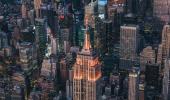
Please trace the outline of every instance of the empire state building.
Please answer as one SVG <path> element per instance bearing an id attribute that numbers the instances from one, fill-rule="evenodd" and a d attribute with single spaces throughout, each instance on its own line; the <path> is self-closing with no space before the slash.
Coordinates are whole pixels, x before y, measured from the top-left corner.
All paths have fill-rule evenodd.
<path id="1" fill-rule="evenodd" d="M 88 26 L 87 22 L 88 22 L 86 19 L 86 29 L 84 43 L 83 49 L 79 52 L 77 56 L 76 63 L 74 65 L 73 69 L 74 73 L 73 80 L 73 100 L 98 100 L 100 96 L 100 90 L 97 89 L 100 89 L 99 84 L 101 76 L 101 67 L 97 56 L 93 51 L 91 48 L 90 39 L 90 35 L 88 31 Z"/>

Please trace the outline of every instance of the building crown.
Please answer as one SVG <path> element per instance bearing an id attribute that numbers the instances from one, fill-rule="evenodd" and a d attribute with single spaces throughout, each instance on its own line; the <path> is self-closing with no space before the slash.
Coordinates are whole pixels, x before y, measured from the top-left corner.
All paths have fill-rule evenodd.
<path id="1" fill-rule="evenodd" d="M 84 43 L 82 51 L 90 51 L 91 47 L 90 39 L 90 35 L 88 31 L 88 19 L 85 19 L 85 23 L 86 29 L 85 36 Z"/>

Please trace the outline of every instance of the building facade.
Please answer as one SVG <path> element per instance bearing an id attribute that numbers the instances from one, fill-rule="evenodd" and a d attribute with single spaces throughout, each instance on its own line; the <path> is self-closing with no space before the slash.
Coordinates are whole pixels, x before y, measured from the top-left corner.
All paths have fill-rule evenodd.
<path id="1" fill-rule="evenodd" d="M 28 69 L 32 66 L 33 56 L 33 45 L 29 42 L 24 42 L 20 44 L 19 50 L 20 62 L 23 70 L 25 71 L 30 70 Z"/>
<path id="2" fill-rule="evenodd" d="M 139 40 L 138 42 L 139 38 L 138 40 L 139 34 L 139 27 L 135 25 L 123 25 L 125 26 L 121 26 L 120 33 L 120 68 L 123 69 L 129 69 L 134 63 L 135 62 L 136 62 L 138 48 Z"/>
<path id="3" fill-rule="evenodd" d="M 146 100 L 150 99 L 150 100 L 154 99 L 156 100 L 160 97 L 161 85 L 160 87 L 161 82 L 160 75 L 160 68 L 161 70 L 160 66 L 161 68 L 160 64 L 154 63 L 147 63 L 146 67 L 145 76 L 145 88 L 144 90 L 145 94 L 145 98 Z"/>
<path id="4" fill-rule="evenodd" d="M 23 18 L 27 18 L 27 8 L 25 3 L 22 3 L 21 9 L 22 17 Z"/>
<path id="5" fill-rule="evenodd" d="M 160 0 L 162 1 L 158 0 L 153 0 L 153 15 L 158 18 L 161 20 L 159 21 L 165 22 L 165 23 L 170 21 L 170 1 L 168 0 Z"/>
<path id="6" fill-rule="evenodd" d="M 34 7 L 36 14 L 37 19 L 39 16 L 40 18 L 40 10 L 42 2 L 42 0 L 34 0 Z"/>
<path id="7" fill-rule="evenodd" d="M 170 25 L 165 25 L 162 32 L 162 56 L 163 60 L 167 58 L 169 54 L 170 44 Z"/>
<path id="8" fill-rule="evenodd" d="M 85 38 L 84 43 L 83 49 L 78 53 L 75 65 L 74 64 L 73 70 L 74 74 L 73 79 L 73 100 L 98 100 L 99 94 L 100 91 L 97 89 L 101 89 L 97 86 L 99 86 L 99 82 L 101 77 L 101 69 L 100 64 L 98 60 L 98 58 L 91 49 L 90 38 L 88 31 L 89 30 L 86 30 Z M 87 28 L 87 26 L 85 27 Z"/>
<path id="9" fill-rule="evenodd" d="M 165 63 L 164 66 L 164 72 L 163 85 L 163 91 L 162 92 L 164 100 L 169 100 L 170 98 L 170 82 L 169 84 L 170 76 L 170 68 L 169 63 L 170 65 L 170 60 L 168 59 L 166 59 L 164 63 Z"/>
<path id="10" fill-rule="evenodd" d="M 143 49 L 143 50 L 140 54 L 140 63 L 141 71 L 145 71 L 145 69 L 146 63 L 150 62 L 151 63 L 155 63 L 156 57 L 155 49 L 154 51 L 153 48 L 151 46 L 147 46 L 147 47 Z"/>
<path id="11" fill-rule="evenodd" d="M 137 100 L 139 99 L 138 95 L 139 96 L 138 92 L 139 93 L 138 87 L 139 77 L 139 72 L 137 70 L 133 70 L 133 71 L 129 73 L 129 83 L 128 96 L 128 100 Z"/>

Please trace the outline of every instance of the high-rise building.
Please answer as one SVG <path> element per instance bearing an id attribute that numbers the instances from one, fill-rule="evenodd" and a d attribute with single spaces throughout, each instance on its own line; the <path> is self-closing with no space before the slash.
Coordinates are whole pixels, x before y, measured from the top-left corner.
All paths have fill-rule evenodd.
<path id="1" fill-rule="evenodd" d="M 165 25 L 162 32 L 162 58 L 165 59 L 168 57 L 169 57 L 170 50 L 169 52 L 170 48 L 170 25 Z"/>
<path id="2" fill-rule="evenodd" d="M 157 59 L 156 63 L 161 64 L 162 62 L 162 48 L 163 50 L 162 45 L 161 43 L 158 47 L 157 57 L 156 61 Z"/>
<path id="3" fill-rule="evenodd" d="M 77 56 L 76 63 L 75 63 L 73 68 L 74 72 L 73 81 L 73 100 L 99 100 L 100 92 L 99 84 L 101 76 L 101 68 L 100 64 L 98 60 L 98 58 L 92 50 L 91 48 L 89 32 L 88 33 L 87 20 L 86 23 L 86 30 L 87 28 L 85 35 L 84 44 L 83 49 L 79 52 Z"/>
<path id="4" fill-rule="evenodd" d="M 140 54 L 140 66 L 142 71 L 145 71 L 145 67 L 148 62 L 153 63 L 155 63 L 156 57 L 155 49 L 154 51 L 153 48 L 151 46 L 147 46 L 147 47 L 143 49 L 143 50 Z"/>
<path id="5" fill-rule="evenodd" d="M 1 49 L 8 46 L 8 43 L 7 34 L 3 32 L 0 32 L 0 49 Z"/>
<path id="6" fill-rule="evenodd" d="M 145 80 L 144 82 L 145 78 L 145 75 L 141 74 L 140 73 L 139 82 L 139 100 L 145 100 L 144 97 L 144 90 Z"/>
<path id="7" fill-rule="evenodd" d="M 56 21 L 55 16 L 55 12 L 53 8 L 53 5 L 49 4 L 43 4 L 40 8 L 40 13 L 41 11 L 40 17 L 42 18 L 46 17 L 47 19 L 48 26 L 50 27 L 53 34 L 55 35 L 54 32 L 55 34 L 55 30 L 56 26 L 54 25 L 55 23 L 55 19 Z M 60 16 L 59 14 L 58 16 Z"/>
<path id="8" fill-rule="evenodd" d="M 12 87 L 10 88 L 13 88 L 11 92 L 11 99 L 25 99 L 25 98 L 27 91 L 25 84 L 28 84 L 24 82 L 26 82 L 25 77 L 25 76 L 18 72 L 17 72 L 13 73 L 13 75 L 11 77 L 11 81 L 10 79 Z"/>
<path id="9" fill-rule="evenodd" d="M 55 79 L 56 75 L 56 59 L 55 58 L 51 56 L 50 58 L 45 58 L 43 61 L 41 71 L 41 76 L 43 76 L 48 79 Z"/>
<path id="10" fill-rule="evenodd" d="M 48 35 L 47 42 L 50 44 L 51 48 L 51 54 L 52 54 L 56 55 L 57 51 L 57 46 L 56 37 L 51 30 L 52 29 L 48 27 L 47 30 L 47 37 Z"/>
<path id="11" fill-rule="evenodd" d="M 153 87 L 158 88 L 158 83 L 159 85 L 158 79 L 159 77 L 160 65 L 156 64 L 147 63 L 146 68 L 145 77 L 146 85 L 149 86 L 155 86 Z"/>
<path id="12" fill-rule="evenodd" d="M 61 80 L 62 82 L 60 83 L 65 83 L 68 78 L 68 61 L 67 63 L 66 59 L 61 59 L 60 64 L 60 71 L 61 75 L 60 73 Z"/>
<path id="13" fill-rule="evenodd" d="M 125 8 L 124 10 L 125 6 L 124 3 L 125 5 L 125 0 L 108 0 L 107 10 L 108 8 L 107 12 L 109 12 L 107 14 L 109 19 L 113 18 L 117 15 L 115 14 L 120 14 L 124 12 Z"/>
<path id="14" fill-rule="evenodd" d="M 96 34 L 98 35 L 94 37 L 95 47 L 101 54 L 110 53 L 113 51 L 113 44 L 115 33 L 114 35 L 113 28 L 113 24 L 111 20 L 99 20 L 97 24 L 96 28 L 98 32 Z M 97 40 L 98 38 L 98 42 Z"/>
<path id="15" fill-rule="evenodd" d="M 81 0 L 72 0 L 73 8 L 75 10 L 80 9 L 81 5 L 80 7 L 81 3 Z"/>
<path id="16" fill-rule="evenodd" d="M 139 89 L 138 85 L 139 81 L 139 71 L 137 69 L 133 69 L 132 72 L 129 73 L 129 85 L 128 89 L 129 87 L 128 92 L 128 100 L 138 100 L 139 99 L 138 95 L 139 97 Z"/>
<path id="17" fill-rule="evenodd" d="M 31 67 L 32 66 L 33 54 L 33 45 L 31 43 L 27 42 L 24 42 L 20 44 L 19 51 L 20 60 L 22 68 L 24 71 L 28 71 Z"/>
<path id="18" fill-rule="evenodd" d="M 71 83 L 68 79 L 66 82 L 66 94 L 67 100 L 73 100 L 71 99 L 72 97 L 72 81 Z"/>
<path id="19" fill-rule="evenodd" d="M 9 46 L 8 45 L 8 38 L 6 33 L 2 32 L 0 32 L 0 56 L 3 56 L 1 57 L 6 56 L 7 56 L 11 54 L 11 51 Z"/>
<path id="20" fill-rule="evenodd" d="M 39 16 L 40 18 L 40 9 L 42 2 L 42 0 L 34 0 L 34 8 L 35 10 L 37 19 Z"/>
<path id="21" fill-rule="evenodd" d="M 23 2 L 21 7 L 22 17 L 23 18 L 27 18 L 27 8 L 25 3 Z"/>
<path id="22" fill-rule="evenodd" d="M 159 20 L 165 23 L 169 22 L 170 20 L 170 1 L 168 0 L 160 0 L 162 1 L 158 0 L 153 0 L 153 14 L 155 17 L 161 19 Z"/>
<path id="23" fill-rule="evenodd" d="M 164 63 L 164 71 L 163 84 L 162 83 L 163 87 L 163 91 L 162 92 L 164 100 L 169 100 L 170 98 L 170 81 L 169 83 L 170 79 L 170 60 L 168 59 L 166 59 Z"/>
<path id="24" fill-rule="evenodd" d="M 139 26 L 135 25 L 123 25 L 125 26 L 121 26 L 120 33 L 120 68 L 123 69 L 128 69 L 136 62 L 137 58 L 138 47 L 139 41 Z"/>
<path id="25" fill-rule="evenodd" d="M 74 32 L 69 34 L 74 36 L 70 36 L 70 43 L 75 46 L 80 46 L 81 45 L 83 41 L 81 41 L 83 36 L 83 32 L 81 32 L 82 30 L 81 29 L 81 25 L 80 21 L 84 19 L 82 17 L 83 13 L 80 12 L 82 11 L 76 11 L 74 14 L 74 16 L 72 20 L 73 20 L 73 24 L 72 22 L 73 27 L 70 29 Z"/>
<path id="26" fill-rule="evenodd" d="M 137 14 L 139 9 L 139 0 L 126 0 L 126 9 L 128 13 L 130 13 Z"/>
<path id="27" fill-rule="evenodd" d="M 38 60 L 39 64 L 42 62 L 45 55 L 45 51 L 46 47 L 47 39 L 46 24 L 46 19 L 36 19 L 35 24 L 36 24 L 35 28 L 36 42 L 38 49 Z"/>
<path id="28" fill-rule="evenodd" d="M 60 37 L 60 45 L 59 43 L 61 51 L 64 51 L 66 53 L 68 51 L 69 47 L 69 37 L 70 33 L 68 28 L 62 28 L 64 29 L 60 29 L 61 34 Z"/>
<path id="29" fill-rule="evenodd" d="M 157 99 L 160 95 L 161 91 L 161 85 L 160 70 L 160 64 L 153 63 L 149 63 L 147 64 L 145 70 L 146 68 L 145 75 L 145 91 L 144 89 L 145 95 L 145 99 L 148 100 L 157 100 L 156 97 Z"/>
<path id="30" fill-rule="evenodd" d="M 70 100 L 72 100 L 73 96 L 73 70 L 71 68 L 69 71 L 69 80 L 66 81 L 66 96 L 68 100 L 72 99 Z"/>
<path id="31" fill-rule="evenodd" d="M 36 11 L 33 10 L 29 10 L 28 13 L 28 18 L 30 19 L 30 23 L 33 24 L 34 24 L 35 20 L 34 12 Z"/>
<path id="32" fill-rule="evenodd" d="M 97 5 L 97 1 L 90 0 L 92 1 L 87 5 L 85 7 L 85 16 L 86 18 L 84 19 L 88 19 L 88 22 L 91 27 L 94 28 L 95 24 L 95 19 L 94 15 L 95 15 L 97 11 L 96 10 Z M 85 23 L 85 20 L 84 21 Z"/>

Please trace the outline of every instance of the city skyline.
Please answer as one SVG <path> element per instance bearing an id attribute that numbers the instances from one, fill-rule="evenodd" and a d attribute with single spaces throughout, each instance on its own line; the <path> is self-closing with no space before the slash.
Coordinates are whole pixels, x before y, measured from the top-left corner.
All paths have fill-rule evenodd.
<path id="1" fill-rule="evenodd" d="M 0 0 L 0 100 L 169 100 L 170 98 L 170 15 L 170 0 Z"/>

